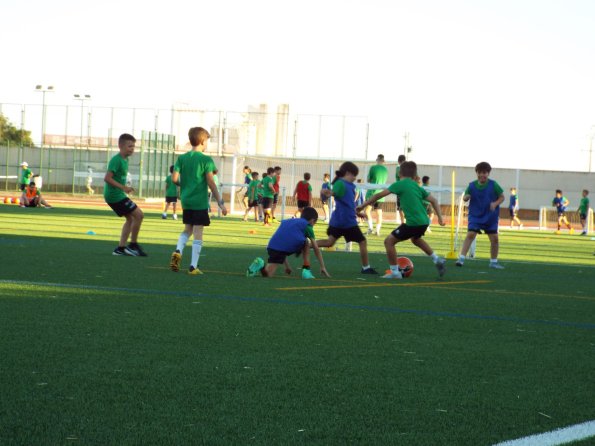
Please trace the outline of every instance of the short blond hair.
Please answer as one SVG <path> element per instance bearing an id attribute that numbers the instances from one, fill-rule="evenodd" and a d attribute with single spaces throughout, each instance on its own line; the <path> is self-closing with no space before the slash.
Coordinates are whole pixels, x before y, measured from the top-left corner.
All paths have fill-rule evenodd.
<path id="1" fill-rule="evenodd" d="M 193 147 L 195 147 L 205 143 L 210 137 L 209 132 L 205 129 L 201 127 L 194 127 L 189 130 L 188 135 L 190 143 Z"/>

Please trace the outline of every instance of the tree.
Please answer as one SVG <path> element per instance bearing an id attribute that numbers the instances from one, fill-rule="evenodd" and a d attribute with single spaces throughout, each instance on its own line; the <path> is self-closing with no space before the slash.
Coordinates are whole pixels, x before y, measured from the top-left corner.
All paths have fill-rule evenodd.
<path id="1" fill-rule="evenodd" d="M 0 115 L 0 145 L 5 145 L 10 144 L 31 146 L 33 143 L 31 136 L 31 131 L 19 129 L 12 124 L 1 112 Z"/>

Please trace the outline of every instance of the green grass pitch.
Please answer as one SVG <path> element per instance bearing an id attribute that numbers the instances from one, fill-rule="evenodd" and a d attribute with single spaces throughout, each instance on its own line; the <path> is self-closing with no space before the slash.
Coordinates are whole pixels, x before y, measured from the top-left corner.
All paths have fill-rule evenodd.
<path id="1" fill-rule="evenodd" d="M 357 245 L 352 252 L 323 252 L 332 279 L 299 280 L 299 259 L 293 259 L 294 276 L 269 279 L 244 277 L 245 268 L 256 255 L 263 256 L 272 230 L 234 218 L 215 219 L 207 230 L 200 265 L 204 276 L 186 275 L 191 245 L 187 245 L 180 273 L 168 271 L 169 258 L 182 228 L 181 221 L 161 220 L 158 211 L 147 211 L 139 239 L 149 258 L 112 257 L 123 221 L 106 208 L 63 206 L 49 210 L 0 205 L 0 445 L 82 444 L 228 445 L 232 444 L 485 445 L 547 431 L 595 419 L 595 243 L 591 238 L 531 231 L 501 231 L 501 258 L 505 271 L 487 269 L 488 238 L 479 236 L 477 258 L 456 269 L 451 259 L 444 280 L 438 280 L 434 265 L 408 242 L 397 245 L 400 255 L 408 255 L 416 265 L 413 277 L 397 283 L 359 274 Z M 381 272 L 387 267 L 381 237 L 369 237 L 371 263 Z M 437 228 L 425 238 L 442 255 L 448 250 L 448 230 Z M 322 237 L 326 225 L 318 224 L 314 231 Z M 384 236 L 394 227 L 384 223 Z M 318 278 L 318 265 L 314 258 L 313 271 Z"/>

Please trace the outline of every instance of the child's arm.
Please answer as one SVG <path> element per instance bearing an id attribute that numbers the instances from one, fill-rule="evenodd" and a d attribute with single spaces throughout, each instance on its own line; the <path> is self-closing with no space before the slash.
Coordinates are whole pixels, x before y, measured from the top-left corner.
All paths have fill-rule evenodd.
<path id="1" fill-rule="evenodd" d="M 505 199 L 504 194 L 500 194 L 500 196 L 494 201 L 490 203 L 490 210 L 493 211 L 497 208 L 496 207 L 500 205 L 504 200 Z"/>
<path id="2" fill-rule="evenodd" d="M 424 199 L 427 201 L 431 204 L 436 214 L 438 219 L 438 223 L 442 226 L 444 226 L 445 225 L 441 212 L 437 199 L 430 194 Z"/>
<path id="3" fill-rule="evenodd" d="M 104 181 L 114 187 L 118 188 L 122 190 L 127 194 L 134 191 L 135 190 L 131 187 L 126 185 L 123 185 L 114 180 L 113 177 L 114 173 L 111 171 L 107 171 L 104 177 Z"/>
<path id="4" fill-rule="evenodd" d="M 392 193 L 390 191 L 389 189 L 385 189 L 380 192 L 374 195 L 359 206 L 356 209 L 357 212 L 361 212 L 365 207 L 373 204 L 378 200 Z"/>
<path id="5" fill-rule="evenodd" d="M 320 272 L 326 277 L 331 277 L 329 273 L 327 271 L 325 267 L 324 261 L 320 249 L 317 244 L 315 239 L 309 239 L 311 243 L 312 248 L 316 257 L 317 258 L 320 265 Z"/>
<path id="6" fill-rule="evenodd" d="M 220 209 L 223 216 L 227 215 L 227 210 L 221 197 L 220 196 L 217 186 L 213 178 L 213 172 L 206 172 L 206 179 L 208 186 L 210 189 L 218 204 Z"/>
<path id="7" fill-rule="evenodd" d="M 312 192 L 309 188 L 308 193 L 308 206 L 312 207 Z"/>

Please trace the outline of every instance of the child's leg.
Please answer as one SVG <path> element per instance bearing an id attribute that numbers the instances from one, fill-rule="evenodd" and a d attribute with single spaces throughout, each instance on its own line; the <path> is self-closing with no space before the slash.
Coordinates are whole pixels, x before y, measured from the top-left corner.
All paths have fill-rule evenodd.
<path id="1" fill-rule="evenodd" d="M 253 221 L 258 222 L 259 218 L 258 220 L 258 213 L 259 209 L 258 206 L 255 206 L 254 209 L 254 215 L 255 215 L 254 219 L 256 219 Z"/>
<path id="2" fill-rule="evenodd" d="M 359 244 L 361 263 L 364 268 L 369 266 L 369 260 L 367 248 L 367 240 L 363 239 Z"/>
<path id="3" fill-rule="evenodd" d="M 264 223 L 265 225 L 269 225 L 271 218 L 272 220 L 271 208 L 268 208 L 264 209 Z"/>
<path id="4" fill-rule="evenodd" d="M 322 207 L 324 215 L 324 220 L 326 220 L 328 219 L 329 211 L 328 205 L 327 203 L 323 203 Z"/>
<path id="5" fill-rule="evenodd" d="M 328 239 L 326 240 L 322 240 L 318 241 L 317 239 L 317 243 L 318 247 L 331 247 L 335 244 L 337 239 L 336 238 L 332 236 L 328 236 Z"/>
<path id="6" fill-rule="evenodd" d="M 384 243 L 385 248 L 389 265 L 390 266 L 397 266 L 397 259 L 398 257 L 396 249 L 396 245 L 400 240 L 395 237 L 391 234 L 385 238 Z"/>
<path id="7" fill-rule="evenodd" d="M 378 236 L 380 233 L 381 228 L 383 220 L 383 212 L 382 208 L 379 207 L 376 211 L 377 213 L 377 221 L 376 230 Z"/>
<path id="8" fill-rule="evenodd" d="M 270 277 L 274 276 L 275 273 L 278 266 L 278 264 L 271 263 L 267 263 L 266 265 L 261 272 L 264 277 Z"/>
<path id="9" fill-rule="evenodd" d="M 497 260 L 499 251 L 499 237 L 497 233 L 489 233 L 491 234 L 487 234 L 491 245 L 490 248 L 491 261 Z"/>
<path id="10" fill-rule="evenodd" d="M 309 255 L 310 249 L 310 244 L 307 240 L 302 249 L 303 263 L 303 268 L 305 269 L 309 269 L 310 267 Z"/>
<path id="11" fill-rule="evenodd" d="M 185 224 L 184 229 L 180 235 L 176 246 L 176 252 L 182 254 L 183 251 L 186 244 L 193 232 L 193 225 L 187 224 Z"/>
<path id="12" fill-rule="evenodd" d="M 131 217 L 130 232 L 130 243 L 137 243 L 138 236 L 143 219 L 144 215 L 141 209 L 138 206 L 134 211 L 127 215 Z"/>
<path id="13" fill-rule="evenodd" d="M 191 262 L 190 266 L 194 268 L 198 268 L 198 264 L 203 242 L 203 233 L 204 225 L 194 225 L 192 231 L 193 235 L 192 252 Z"/>
<path id="14" fill-rule="evenodd" d="M 373 229 L 372 207 L 373 206 L 366 206 L 365 211 L 366 218 L 368 225 L 369 232 L 371 232 Z"/>
<path id="15" fill-rule="evenodd" d="M 459 257 L 464 259 L 466 256 L 472 243 L 475 239 L 477 235 L 477 232 L 468 230 L 467 235 L 464 241 Z"/>
<path id="16" fill-rule="evenodd" d="M 421 238 L 412 238 L 411 240 L 413 244 L 419 248 L 427 255 L 432 257 L 434 253 L 433 249 L 430 246 L 425 240 L 420 237 Z"/>

